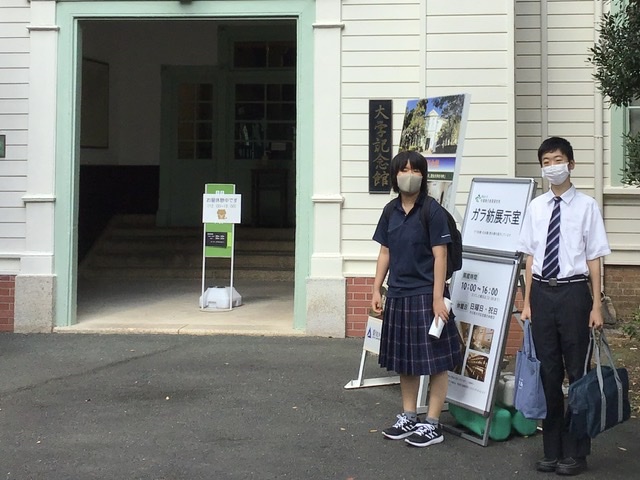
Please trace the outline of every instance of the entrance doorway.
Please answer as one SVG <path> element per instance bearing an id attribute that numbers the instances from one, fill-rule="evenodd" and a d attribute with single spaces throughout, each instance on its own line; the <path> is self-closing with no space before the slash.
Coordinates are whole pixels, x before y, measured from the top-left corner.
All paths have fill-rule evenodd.
<path id="1" fill-rule="evenodd" d="M 80 147 L 79 248 L 77 319 L 81 324 L 89 307 L 106 303 L 122 307 L 117 315 L 126 318 L 125 305 L 135 306 L 135 315 L 143 315 L 145 305 L 162 304 L 163 314 L 172 306 L 161 302 L 157 295 L 191 295 L 193 312 L 208 315 L 198 311 L 202 257 L 202 234 L 201 217 L 202 195 L 205 183 L 234 183 L 243 200 L 242 224 L 237 226 L 235 285 L 242 295 L 243 282 L 249 295 L 243 298 L 244 304 L 266 297 L 285 302 L 290 313 L 289 324 L 293 329 L 293 299 L 295 262 L 296 78 L 296 29 L 295 20 L 259 20 L 236 22 L 216 20 L 94 20 L 81 22 L 83 55 L 108 66 L 108 144 Z M 206 281 L 225 284 L 227 265 L 213 265 Z M 176 302 L 175 322 L 186 316 L 187 304 Z M 82 112 L 80 130 L 85 130 L 92 113 Z M 272 281 L 280 281 L 279 288 L 260 288 Z M 103 284 L 103 296 L 94 288 Z"/>

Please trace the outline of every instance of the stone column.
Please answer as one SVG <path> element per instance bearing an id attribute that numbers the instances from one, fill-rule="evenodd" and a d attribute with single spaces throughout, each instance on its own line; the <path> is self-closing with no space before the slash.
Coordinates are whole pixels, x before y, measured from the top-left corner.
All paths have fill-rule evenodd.
<path id="1" fill-rule="evenodd" d="M 314 26 L 314 106 L 313 203 L 313 234 L 310 275 L 307 281 L 307 335 L 345 337 L 345 294 L 346 284 L 343 274 L 343 261 L 341 251 L 341 214 L 343 199 L 341 191 L 341 36 L 344 26 L 341 20 L 341 0 L 325 0 L 316 3 L 316 22 Z"/>

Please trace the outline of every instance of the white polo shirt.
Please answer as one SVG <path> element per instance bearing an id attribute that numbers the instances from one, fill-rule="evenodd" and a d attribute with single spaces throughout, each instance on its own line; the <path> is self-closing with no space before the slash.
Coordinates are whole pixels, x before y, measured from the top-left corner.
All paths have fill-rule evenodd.
<path id="1" fill-rule="evenodd" d="M 611 252 L 606 235 L 603 219 L 596 201 L 591 197 L 577 191 L 572 184 L 570 188 L 562 195 L 560 204 L 561 212 L 559 258 L 560 271 L 557 278 L 565 278 L 580 274 L 589 275 L 587 261 L 601 257 Z M 541 275 L 545 252 L 548 227 L 554 204 L 554 193 L 550 190 L 531 201 L 524 219 L 519 239 L 518 251 L 533 256 L 532 274 Z"/>

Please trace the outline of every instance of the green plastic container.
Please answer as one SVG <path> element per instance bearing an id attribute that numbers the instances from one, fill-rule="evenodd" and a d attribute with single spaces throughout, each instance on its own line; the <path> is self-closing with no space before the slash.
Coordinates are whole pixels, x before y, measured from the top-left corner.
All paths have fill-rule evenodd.
<path id="1" fill-rule="evenodd" d="M 494 412 L 492 420 L 489 426 L 489 438 L 495 441 L 503 441 L 507 439 L 511 433 L 512 423 L 512 416 L 510 411 L 497 405 L 494 408 Z M 470 430 L 480 436 L 484 436 L 484 432 L 486 423 L 486 418 L 479 414 L 453 404 L 449 404 L 449 411 L 456 420 L 456 421 Z"/>
<path id="2" fill-rule="evenodd" d="M 535 434 L 537 430 L 537 421 L 535 420 L 525 418 L 520 411 L 513 409 L 512 414 L 512 426 L 514 431 L 523 436 L 529 436 Z"/>

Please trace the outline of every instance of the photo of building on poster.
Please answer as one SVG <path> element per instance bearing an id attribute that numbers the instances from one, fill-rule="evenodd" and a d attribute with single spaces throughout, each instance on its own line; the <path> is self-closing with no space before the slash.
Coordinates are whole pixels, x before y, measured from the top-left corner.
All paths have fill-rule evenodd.
<path id="1" fill-rule="evenodd" d="M 465 102 L 466 98 L 464 94 L 412 100 L 408 100 L 399 145 L 399 151 L 417 151 L 427 158 L 428 164 L 428 193 L 440 203 L 446 206 L 454 183 L 454 176 L 457 158 L 461 150 L 460 145 L 463 139 Z"/>
<path id="2" fill-rule="evenodd" d="M 473 325 L 463 321 L 456 321 L 459 332 L 461 344 L 461 350 L 464 362 L 453 371 L 458 374 L 481 382 L 485 382 L 487 368 L 494 334 L 494 329 L 478 325 Z"/>

